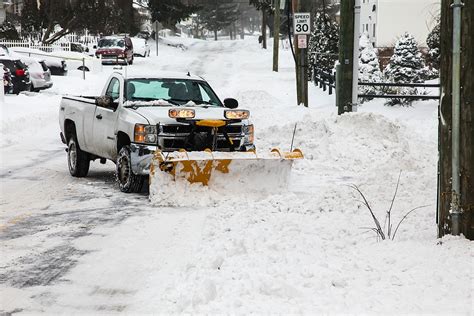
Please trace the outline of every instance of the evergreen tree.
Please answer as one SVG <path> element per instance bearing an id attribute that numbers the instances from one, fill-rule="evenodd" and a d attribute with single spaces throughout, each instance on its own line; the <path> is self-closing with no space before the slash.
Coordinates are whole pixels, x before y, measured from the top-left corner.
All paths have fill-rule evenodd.
<path id="1" fill-rule="evenodd" d="M 215 40 L 217 40 L 217 33 L 239 19 L 240 15 L 237 4 L 229 3 L 209 3 L 203 5 L 202 9 L 198 13 L 198 18 L 201 24 L 207 29 L 213 31 Z"/>
<path id="2" fill-rule="evenodd" d="M 24 0 L 22 12 L 20 20 L 21 26 L 21 30 L 22 36 L 33 36 L 39 34 L 41 31 L 42 24 L 42 20 L 39 9 L 37 0 Z"/>
<path id="3" fill-rule="evenodd" d="M 438 17 L 437 22 L 435 26 L 431 31 L 428 36 L 426 41 L 429 48 L 429 61 L 432 67 L 436 69 L 439 69 L 440 61 L 440 21 Z"/>
<path id="4" fill-rule="evenodd" d="M 361 35 L 359 43 L 359 81 L 373 83 L 377 83 L 382 82 L 382 72 L 380 71 L 380 67 L 378 57 L 376 52 L 366 33 Z M 359 94 L 374 94 L 381 90 L 376 87 L 370 86 L 359 86 Z M 366 101 L 371 100 L 371 98 L 362 98 L 361 101 L 362 103 Z"/>
<path id="5" fill-rule="evenodd" d="M 193 13 L 197 11 L 199 7 L 195 5 L 186 5 L 180 0 L 148 0 L 148 6 L 152 16 L 152 21 L 159 21 L 163 25 L 168 28 L 175 30 L 177 23 L 189 17 Z"/>
<path id="6" fill-rule="evenodd" d="M 388 82 L 399 83 L 419 83 L 424 82 L 425 66 L 415 38 L 406 32 L 397 42 L 392 56 L 389 63 L 384 71 L 384 77 Z M 414 95 L 418 92 L 416 88 L 391 88 L 390 93 L 406 95 Z M 407 105 L 411 104 L 411 101 L 404 99 L 392 99 L 385 104 L 392 105 L 398 104 Z"/>
<path id="7" fill-rule="evenodd" d="M 337 23 L 331 21 L 328 14 L 324 14 L 319 12 L 316 15 L 312 32 L 310 36 L 308 48 L 309 62 L 310 67 L 308 69 L 310 78 L 311 78 L 313 66 L 314 67 L 329 73 L 333 70 L 334 64 L 338 58 L 338 52 L 339 30 Z"/>

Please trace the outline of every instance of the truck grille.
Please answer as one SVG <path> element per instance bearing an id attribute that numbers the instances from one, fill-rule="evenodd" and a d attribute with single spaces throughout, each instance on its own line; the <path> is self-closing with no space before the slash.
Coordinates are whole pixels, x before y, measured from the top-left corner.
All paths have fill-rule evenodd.
<path id="1" fill-rule="evenodd" d="M 163 124 L 162 129 L 163 134 L 190 134 L 193 128 L 191 125 L 164 125 Z M 240 125 L 230 125 L 218 128 L 218 133 L 222 133 L 225 131 L 229 134 L 241 134 L 242 132 L 242 126 Z M 195 132 L 205 132 L 210 131 L 208 127 L 195 126 Z"/>
<path id="2" fill-rule="evenodd" d="M 159 145 L 163 151 L 173 151 L 181 149 L 184 149 L 188 151 L 199 151 L 208 148 L 212 148 L 212 129 L 208 127 L 186 125 L 163 125 L 160 127 L 161 131 L 158 136 Z M 242 132 L 242 125 L 230 125 L 218 128 L 216 146 L 215 150 L 224 151 L 239 150 L 244 135 Z M 233 146 L 225 137 L 224 132 L 226 132 L 228 137 L 233 141 Z"/>

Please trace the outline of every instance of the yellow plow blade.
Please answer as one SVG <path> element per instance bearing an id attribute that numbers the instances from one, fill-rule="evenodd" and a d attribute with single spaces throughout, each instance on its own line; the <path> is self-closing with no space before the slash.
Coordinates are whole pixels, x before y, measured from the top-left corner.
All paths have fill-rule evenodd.
<path id="1" fill-rule="evenodd" d="M 271 152 L 261 154 L 254 152 L 213 152 L 209 151 L 195 152 L 188 152 L 184 151 L 168 153 L 156 152 L 152 161 L 150 172 L 150 186 L 158 187 L 162 184 L 166 185 L 170 179 L 177 182 L 183 180 L 205 186 L 227 190 L 238 189 L 245 185 L 246 189 L 271 191 L 278 188 L 284 189 L 288 183 L 292 164 L 294 160 L 303 159 L 303 153 L 297 149 L 291 152 L 282 152 L 275 148 Z"/>

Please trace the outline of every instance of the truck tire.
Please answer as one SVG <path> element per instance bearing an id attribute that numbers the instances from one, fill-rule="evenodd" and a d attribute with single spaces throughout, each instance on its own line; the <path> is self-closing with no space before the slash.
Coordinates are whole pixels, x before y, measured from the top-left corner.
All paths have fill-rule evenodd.
<path id="1" fill-rule="evenodd" d="M 68 165 L 70 174 L 74 177 L 86 177 L 89 171 L 90 161 L 88 153 L 81 150 L 77 141 L 75 134 L 69 139 L 68 146 Z"/>
<path id="2" fill-rule="evenodd" d="M 137 175 L 133 173 L 131 163 L 130 146 L 127 145 L 121 148 L 118 155 L 116 166 L 116 177 L 119 187 L 122 192 L 129 193 L 136 193 L 140 192 L 144 184 L 145 176 Z"/>

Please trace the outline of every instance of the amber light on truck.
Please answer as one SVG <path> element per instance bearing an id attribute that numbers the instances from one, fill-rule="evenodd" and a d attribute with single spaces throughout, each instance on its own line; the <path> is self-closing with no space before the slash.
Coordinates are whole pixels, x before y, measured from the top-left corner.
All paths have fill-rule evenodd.
<path id="1" fill-rule="evenodd" d="M 244 127 L 245 137 L 245 143 L 248 144 L 253 144 L 254 142 L 254 125 L 248 125 Z"/>
<path id="2" fill-rule="evenodd" d="M 245 110 L 229 110 L 225 111 L 225 118 L 230 119 L 248 119 L 250 115 L 249 111 Z"/>
<path id="3" fill-rule="evenodd" d="M 194 118 L 195 116 L 195 111 L 192 109 L 170 109 L 169 112 L 169 117 L 172 118 Z"/>
<path id="4" fill-rule="evenodd" d="M 153 125 L 136 124 L 135 126 L 134 133 L 134 140 L 136 143 L 140 143 L 153 144 L 157 142 L 157 127 Z"/>

